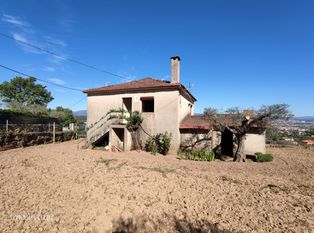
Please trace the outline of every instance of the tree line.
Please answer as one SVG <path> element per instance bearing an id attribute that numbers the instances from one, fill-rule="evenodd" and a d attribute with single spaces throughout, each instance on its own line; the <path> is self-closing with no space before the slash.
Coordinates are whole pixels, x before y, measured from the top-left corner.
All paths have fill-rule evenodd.
<path id="1" fill-rule="evenodd" d="M 37 116 L 47 116 L 51 117 L 58 118 L 63 126 L 68 126 L 70 122 L 75 124 L 76 120 L 71 109 L 66 108 L 59 106 L 53 109 L 47 107 L 50 102 L 54 99 L 50 91 L 47 90 L 46 86 L 36 83 L 37 79 L 34 77 L 22 78 L 24 77 L 15 77 L 9 81 L 5 81 L 0 84 L 0 100 L 4 104 L 6 108 L 14 112 L 26 113 L 31 114 Z"/>

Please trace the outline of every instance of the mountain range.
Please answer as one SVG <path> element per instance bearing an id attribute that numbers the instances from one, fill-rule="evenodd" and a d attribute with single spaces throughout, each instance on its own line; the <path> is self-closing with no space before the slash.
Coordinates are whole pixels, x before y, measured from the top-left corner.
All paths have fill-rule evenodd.
<path id="1" fill-rule="evenodd" d="M 300 117 L 293 117 L 294 120 L 303 121 L 308 121 L 306 122 L 313 121 L 314 121 L 314 116 L 302 116 Z"/>
<path id="2" fill-rule="evenodd" d="M 79 111 L 75 111 L 73 112 L 74 116 L 78 117 L 87 116 L 87 110 L 77 110 Z"/>

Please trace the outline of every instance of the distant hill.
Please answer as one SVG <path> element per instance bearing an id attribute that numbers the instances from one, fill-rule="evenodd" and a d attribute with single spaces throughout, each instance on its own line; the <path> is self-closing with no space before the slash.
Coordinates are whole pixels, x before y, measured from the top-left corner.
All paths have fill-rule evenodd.
<path id="1" fill-rule="evenodd" d="M 78 110 L 80 111 L 75 111 L 73 112 L 74 116 L 82 117 L 85 116 L 86 118 L 87 114 L 87 110 Z"/>
<path id="2" fill-rule="evenodd" d="M 84 121 L 84 123 L 87 119 L 87 111 L 85 110 L 81 110 L 77 111 L 74 111 L 73 113 L 75 118 L 80 121 Z"/>
<path id="3" fill-rule="evenodd" d="M 295 120 L 304 121 L 314 121 L 314 116 L 303 116 L 301 117 L 296 117 L 292 118 Z"/>

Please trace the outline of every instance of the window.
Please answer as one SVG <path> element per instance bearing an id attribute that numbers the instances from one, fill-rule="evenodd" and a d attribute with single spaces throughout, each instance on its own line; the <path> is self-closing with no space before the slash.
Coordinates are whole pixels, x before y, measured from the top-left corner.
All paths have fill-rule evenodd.
<path id="1" fill-rule="evenodd" d="M 189 110 L 189 114 L 192 115 L 192 111 L 193 105 L 189 103 L 188 106 Z"/>
<path id="2" fill-rule="evenodd" d="M 141 97 L 142 105 L 142 112 L 154 112 L 154 97 Z"/>

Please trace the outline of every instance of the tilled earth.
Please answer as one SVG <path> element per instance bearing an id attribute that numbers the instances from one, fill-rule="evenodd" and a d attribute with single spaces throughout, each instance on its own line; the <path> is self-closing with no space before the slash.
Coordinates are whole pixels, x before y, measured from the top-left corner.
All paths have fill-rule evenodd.
<path id="1" fill-rule="evenodd" d="M 218 161 L 203 162 L 180 160 L 174 155 L 165 156 L 159 155 L 155 156 L 144 152 L 115 153 L 98 150 L 86 150 L 78 149 L 78 141 L 36 146 L 0 152 L 0 232 L 313 232 L 314 226 L 314 149 L 301 149 L 269 148 L 270 152 L 274 154 L 274 162 L 258 163 L 253 162 L 239 163 Z"/>

